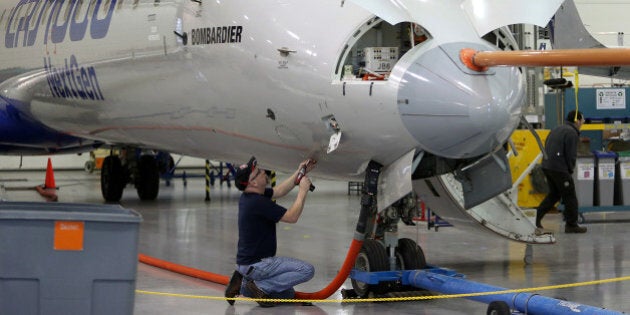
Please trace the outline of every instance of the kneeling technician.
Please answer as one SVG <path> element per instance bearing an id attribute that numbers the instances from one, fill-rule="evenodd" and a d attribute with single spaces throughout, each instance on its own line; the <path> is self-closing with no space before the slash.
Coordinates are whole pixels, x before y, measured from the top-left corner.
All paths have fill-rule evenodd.
<path id="1" fill-rule="evenodd" d="M 238 167 L 236 171 L 235 180 L 236 187 L 244 193 L 240 196 L 238 219 L 239 237 L 236 263 L 237 267 L 225 291 L 225 297 L 232 298 L 239 294 L 249 297 L 262 299 L 269 298 L 289 299 L 295 296 L 294 286 L 309 280 L 314 276 L 314 267 L 309 263 L 293 258 L 276 256 L 277 244 L 276 226 L 279 221 L 290 223 L 296 223 L 303 211 L 305 200 L 311 185 L 311 180 L 307 176 L 302 177 L 299 183 L 299 191 L 295 200 L 289 210 L 275 203 L 272 199 L 283 197 L 295 187 L 296 178 L 311 171 L 316 162 L 312 160 L 307 160 L 300 163 L 298 170 L 280 184 L 274 188 L 268 188 L 269 181 L 264 170 L 257 167 L 257 160 L 253 156 L 249 162 Z M 264 307 L 274 306 L 269 302 L 257 302 Z M 233 304 L 233 299 L 227 302 Z"/>

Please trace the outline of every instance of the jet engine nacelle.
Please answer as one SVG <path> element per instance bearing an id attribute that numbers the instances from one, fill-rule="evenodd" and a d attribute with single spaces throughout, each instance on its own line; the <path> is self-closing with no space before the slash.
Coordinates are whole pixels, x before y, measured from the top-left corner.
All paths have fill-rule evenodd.
<path id="1" fill-rule="evenodd" d="M 504 143 L 517 125 L 525 97 L 525 83 L 518 67 L 509 67 L 493 68 L 484 72 L 478 72 L 467 69 L 459 59 L 459 53 L 462 48 L 470 47 L 482 50 L 496 50 L 495 47 L 478 43 L 451 43 L 426 47 L 420 46 L 406 54 L 397 65 L 391 77 L 399 80 L 398 105 L 405 126 L 420 144 L 422 149 L 438 156 L 455 159 L 471 158 L 492 152 L 496 147 Z"/>

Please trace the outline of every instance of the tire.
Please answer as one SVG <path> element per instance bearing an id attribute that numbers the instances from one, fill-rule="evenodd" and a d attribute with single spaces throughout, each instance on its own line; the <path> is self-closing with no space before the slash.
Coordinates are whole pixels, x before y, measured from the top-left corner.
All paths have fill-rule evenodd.
<path id="1" fill-rule="evenodd" d="M 416 243 L 416 242 L 408 238 L 402 238 L 398 240 L 398 245 L 395 252 L 396 254 L 398 264 L 401 270 L 410 270 L 425 269 L 427 265 L 422 249 Z"/>
<path id="2" fill-rule="evenodd" d="M 111 155 L 104 158 L 101 171 L 101 191 L 104 199 L 109 202 L 119 202 L 122 196 L 125 184 L 125 180 L 124 171 L 119 157 L 117 156 Z"/>
<path id="3" fill-rule="evenodd" d="M 84 170 L 89 173 L 92 174 L 95 169 L 95 162 L 91 161 L 86 161 L 84 165 Z"/>
<path id="4" fill-rule="evenodd" d="M 413 240 L 406 238 L 402 238 L 398 240 L 397 248 L 396 246 L 395 251 L 397 270 L 412 270 L 427 269 L 426 261 L 422 249 Z M 401 291 L 416 291 L 420 289 L 411 285 L 401 285 L 399 289 Z"/>
<path id="5" fill-rule="evenodd" d="M 370 239 L 365 240 L 361 249 L 355 261 L 355 269 L 369 272 L 380 271 L 384 271 L 388 270 L 388 257 L 384 246 L 378 241 Z M 370 292 L 381 293 L 382 287 L 380 284 L 372 285 L 352 279 L 351 281 L 353 288 L 358 296 L 363 298 L 368 297 Z"/>
<path id="6" fill-rule="evenodd" d="M 141 200 L 156 200 L 159 190 L 159 170 L 157 162 L 154 156 L 150 155 L 142 155 L 138 162 L 137 178 L 135 180 L 135 184 L 138 195 Z"/>
<path id="7" fill-rule="evenodd" d="M 511 311 L 509 306 L 506 302 L 500 301 L 492 301 L 488 306 L 486 315 L 511 315 Z"/>

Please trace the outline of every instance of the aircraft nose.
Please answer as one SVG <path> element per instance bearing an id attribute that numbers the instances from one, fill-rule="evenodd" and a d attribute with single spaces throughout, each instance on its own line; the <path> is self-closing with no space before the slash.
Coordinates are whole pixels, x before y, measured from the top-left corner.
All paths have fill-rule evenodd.
<path id="1" fill-rule="evenodd" d="M 493 49 L 479 44 L 449 44 L 423 50 L 411 51 L 405 57 L 410 57 L 408 65 L 401 73 L 398 94 L 398 105 L 404 124 L 423 149 L 434 154 L 449 158 L 466 158 L 486 154 L 505 142 L 518 122 L 525 95 L 525 85 L 520 70 L 515 67 L 502 67 L 492 68 L 485 72 L 476 72 L 465 67 L 458 58 L 460 48 L 468 47 L 483 50 Z"/>

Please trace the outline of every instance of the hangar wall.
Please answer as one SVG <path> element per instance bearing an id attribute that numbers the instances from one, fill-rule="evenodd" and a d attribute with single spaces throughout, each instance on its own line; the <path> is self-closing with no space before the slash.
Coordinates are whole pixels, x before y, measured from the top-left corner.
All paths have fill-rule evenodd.
<path id="1" fill-rule="evenodd" d="M 49 156 L 26 156 L 22 157 L 18 156 L 0 156 L 0 171 L 9 170 L 45 170 L 47 165 L 47 160 Z M 84 169 L 85 164 L 90 158 L 89 153 L 84 153 L 80 155 L 73 154 L 50 155 L 53 167 L 55 170 L 62 169 L 72 170 L 73 169 Z M 184 156 L 178 166 L 179 167 L 190 168 L 205 168 L 205 159 L 196 158 Z M 173 155 L 174 160 L 177 162 L 181 155 Z"/>

